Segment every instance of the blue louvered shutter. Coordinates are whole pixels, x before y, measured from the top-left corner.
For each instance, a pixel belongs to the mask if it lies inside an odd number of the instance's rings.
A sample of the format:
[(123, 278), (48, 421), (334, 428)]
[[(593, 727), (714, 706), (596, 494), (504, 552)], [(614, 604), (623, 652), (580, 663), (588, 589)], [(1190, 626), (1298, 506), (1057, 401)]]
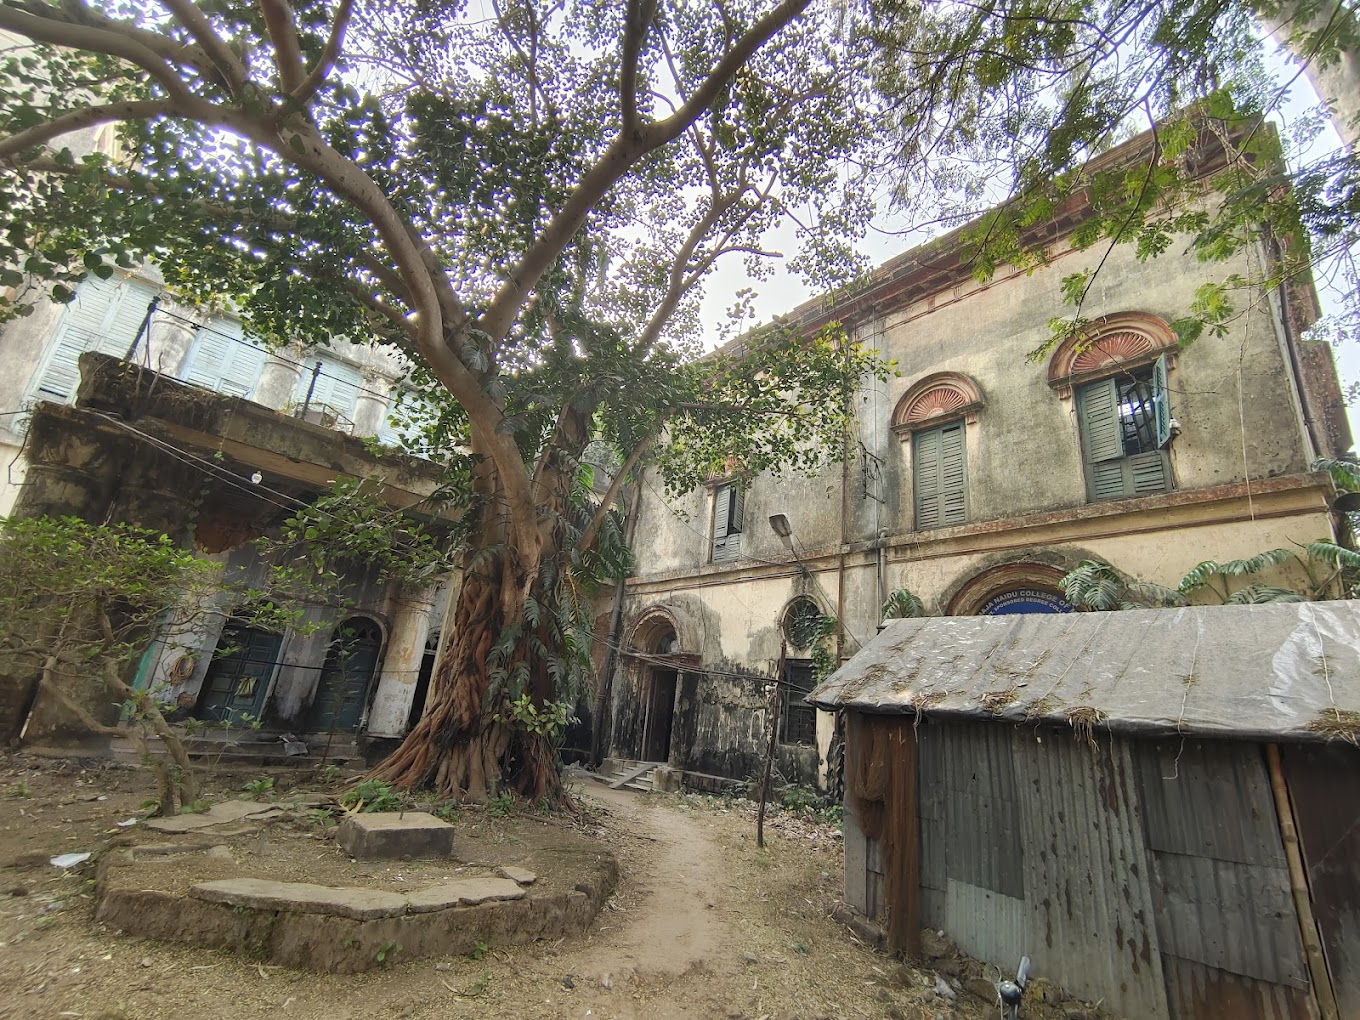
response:
[(240, 321), (217, 317), (208, 321), (199, 331), (182, 377), (185, 381), (234, 396), (249, 397), (253, 392), (265, 365), (266, 352), (255, 343), (246, 339)]
[(1153, 365), (1152, 383), (1157, 446), (1159, 450), (1165, 448), (1172, 438), (1170, 422), (1172, 417), (1169, 398), (1167, 357), (1163, 353)]
[[(331, 410), (347, 423), (352, 423), (363, 378), (358, 370), (346, 364), (327, 357), (319, 357), (311, 363), (321, 362), (321, 370), (316, 379), (309, 406)], [(305, 399), (312, 379), (312, 372), (308, 369), (302, 373), (296, 397), (299, 404)]]
[(88, 350), (123, 357), (137, 336), (146, 315), (148, 304), (157, 293), (156, 289), (139, 281), (129, 279), (117, 282), (91, 276), (81, 282), (71, 303), (64, 309), (46, 359), (31, 384), (31, 398), (66, 403), (74, 398), (79, 382), (78, 357)]

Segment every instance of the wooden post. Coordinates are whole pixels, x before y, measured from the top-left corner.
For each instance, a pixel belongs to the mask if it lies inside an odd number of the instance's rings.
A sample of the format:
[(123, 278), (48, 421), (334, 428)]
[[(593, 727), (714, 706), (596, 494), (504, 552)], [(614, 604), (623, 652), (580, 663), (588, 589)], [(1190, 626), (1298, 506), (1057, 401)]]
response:
[(774, 690), (771, 699), (769, 712), (770, 718), (770, 733), (760, 792), (757, 826), (757, 848), (762, 849), (764, 845), (763, 836), (763, 825), (777, 735), (786, 651), (786, 642), (781, 639), (781, 648), (777, 666)]
[(1339, 1020), (1339, 1013), (1313, 913), (1292, 806), (1283, 772), (1278, 744), (1270, 743), (1266, 745), (1266, 755), (1281, 837), (1296, 909), (1298, 924), (1316, 1001), (1322, 1020)]

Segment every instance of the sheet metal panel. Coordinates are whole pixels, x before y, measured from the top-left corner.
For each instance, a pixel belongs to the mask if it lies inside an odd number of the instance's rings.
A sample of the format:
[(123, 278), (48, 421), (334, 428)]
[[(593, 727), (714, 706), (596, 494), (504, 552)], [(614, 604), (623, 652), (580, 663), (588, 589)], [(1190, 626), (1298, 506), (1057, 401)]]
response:
[[(1316, 1020), (1318, 1015), (1310, 993), (1287, 985), (1271, 984), (1168, 956), (1164, 960), (1172, 1020)], [(1342, 1012), (1343, 1019), (1352, 1015)]]
[(1274, 803), (1261, 750), (1256, 744), (1187, 741), (1161, 743), (1139, 742), (1136, 751), (1149, 843), (1153, 850), (1157, 927), (1164, 954), (1238, 975), (1307, 988), (1308, 980)]
[(938, 928), (945, 927), (944, 898), (948, 878), (946, 864), (946, 804), (948, 800), (944, 767), (945, 729), (935, 724), (924, 724), (917, 727), (918, 784), (919, 880), (922, 891), (922, 923)]
[(948, 878), (1019, 899), (1024, 895), (1023, 863), (1024, 855), (1020, 834), (1019, 809), (1009, 727), (977, 724), (952, 724), (940, 727), (944, 749), (945, 822), (943, 848)]
[(1103, 999), (1107, 1009), (1129, 1017), (1164, 1019), (1170, 1017), (1154, 920), (1137, 785), (1127, 740), (1103, 737), (1094, 748), (1068, 730), (1012, 730), (1014, 753), (1019, 774), (1020, 816), (1026, 848), (1025, 883), (1030, 943), (1026, 948), (1039, 975), (1048, 976), (1071, 993), (1093, 1000)]
[(844, 855), (844, 898), (846, 903), (867, 916), (871, 913), (867, 894), (867, 839), (861, 830), (854, 812), (854, 797), (846, 796), (844, 800), (843, 833)]
[(1259, 745), (1185, 739), (1181, 741), (1139, 742), (1137, 758), (1149, 847), (1157, 851), (1284, 868), (1286, 863), (1278, 831), (1274, 803)]
[(944, 899), (945, 922), (940, 926), (955, 937), (962, 949), (975, 958), (994, 963), (1006, 973), (1011, 973), (1022, 955), (1026, 953), (1026, 926), (1028, 911), (1024, 900), (950, 879)]
[(1340, 744), (1327, 747), (1284, 747), (1283, 765), (1293, 805), (1317, 921), (1340, 1013), (1344, 1017), (1360, 1017), (1360, 749)]
[(1282, 869), (1155, 852), (1153, 863), (1154, 883), (1161, 893), (1157, 903), (1158, 932), (1163, 953), (1232, 973), (1306, 989), (1310, 983), (1301, 950), (1293, 899), (1286, 872)]

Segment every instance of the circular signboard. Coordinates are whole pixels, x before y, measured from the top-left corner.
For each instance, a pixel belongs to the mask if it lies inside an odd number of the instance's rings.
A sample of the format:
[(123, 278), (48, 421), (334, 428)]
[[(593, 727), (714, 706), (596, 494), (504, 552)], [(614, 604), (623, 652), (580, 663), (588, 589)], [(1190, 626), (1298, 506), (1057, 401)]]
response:
[(1058, 593), (1036, 588), (1021, 588), (995, 595), (986, 601), (980, 609), (978, 615), (1002, 615), (1028, 613), (1067, 613), (1072, 611), (1072, 607)]

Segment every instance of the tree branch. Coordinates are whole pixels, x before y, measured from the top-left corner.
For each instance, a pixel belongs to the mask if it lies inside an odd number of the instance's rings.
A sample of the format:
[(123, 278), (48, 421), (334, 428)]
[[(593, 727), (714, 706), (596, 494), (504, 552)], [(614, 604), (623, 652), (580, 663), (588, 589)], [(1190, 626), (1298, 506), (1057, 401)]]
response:
[(634, 136), (640, 125), (637, 98), (638, 66), (647, 31), (656, 14), (657, 0), (629, 0), (621, 47), (620, 92), (621, 124), (621, 135)]
[[(171, 116), (176, 108), (172, 102), (161, 100), (138, 100), (78, 109), (43, 122), (0, 140), (0, 159), (5, 159), (36, 147), (45, 145), (54, 138), (95, 125), (126, 120), (147, 120), (160, 116)], [(77, 167), (70, 167), (67, 172), (73, 172)], [(62, 166), (53, 160), (54, 167)], [(32, 166), (38, 161), (31, 161), (28, 165)]]
[(141, 68), (159, 83), (176, 100), (192, 98), (184, 83), (164, 59), (122, 29), (94, 27), (72, 23), (56, 17), (26, 13), (8, 5), (0, 4), (0, 28), (30, 39), (62, 47), (104, 53), (127, 61)]
[(642, 156), (678, 138), (706, 108), (716, 101), (721, 91), (757, 49), (809, 7), (811, 0), (784, 0), (756, 23), (731, 47), (700, 86), (673, 116), (639, 129), (634, 138), (620, 134), (584, 176), (563, 205), (511, 272), (479, 321), (482, 329), (497, 343), (505, 336), (528, 295), (586, 220), (590, 212)]
[(244, 86), (248, 79), (248, 68), (242, 59), (219, 37), (202, 11), (190, 0), (160, 0), (163, 4), (200, 45), (226, 81), (229, 91), (235, 94)]
[(600, 529), (627, 477), (633, 470), (643, 455), (651, 446), (665, 421), (665, 414), (659, 414), (652, 430), (644, 439), (634, 447), (625, 462), (615, 474), (608, 489), (601, 497), (600, 502), (588, 525), (582, 532), (576, 547), (583, 550), (590, 548), (598, 534)]
[(337, 60), (354, 7), (354, 0), (341, 0), (330, 34), (320, 56), (298, 87), (290, 95), (299, 104), (305, 106), (322, 86)]
[(259, 0), (259, 6), (274, 49), (274, 62), (279, 72), (282, 91), (291, 95), (300, 88), (306, 76), (304, 70), (301, 51), (296, 31), (294, 11), (287, 0)]

